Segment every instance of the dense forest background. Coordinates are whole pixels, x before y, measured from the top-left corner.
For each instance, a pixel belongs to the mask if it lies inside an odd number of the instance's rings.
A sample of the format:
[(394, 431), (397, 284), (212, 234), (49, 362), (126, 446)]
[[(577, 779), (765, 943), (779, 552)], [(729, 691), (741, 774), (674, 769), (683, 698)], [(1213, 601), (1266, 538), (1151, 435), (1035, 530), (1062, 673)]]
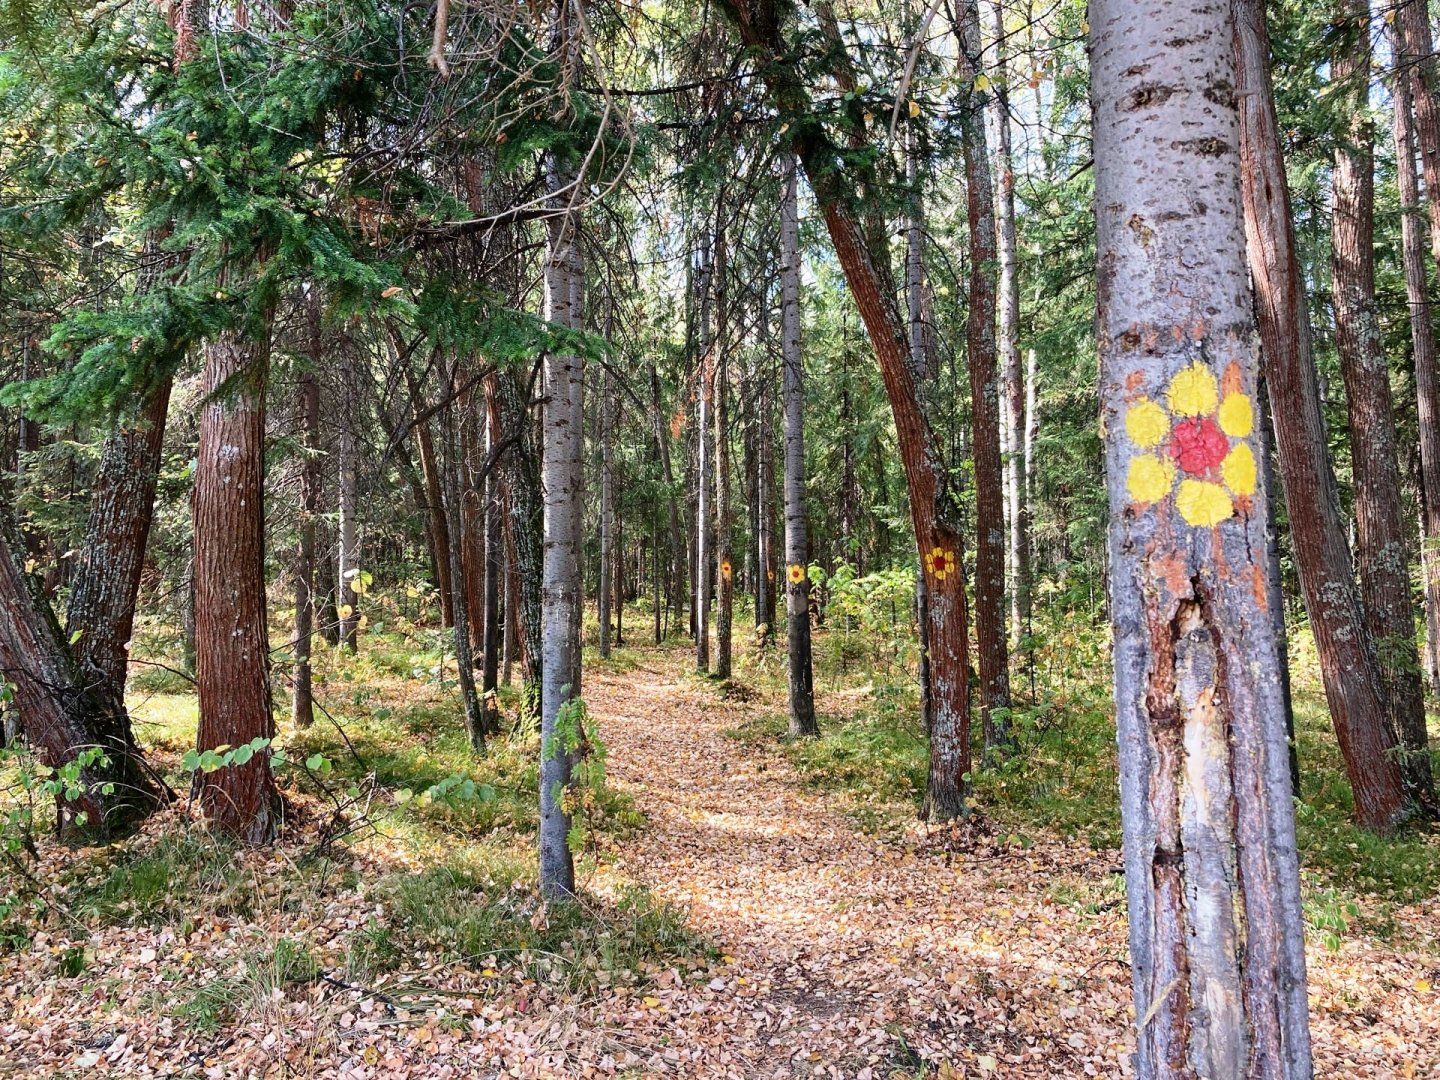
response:
[[(1440, 79), (1425, 2), (1188, 6), (1017, 0), (460, 3), (0, 0), (0, 848), (0, 1039), (29, 1075), (1179, 1076), (1167, 1038), (1202, 1076), (1222, 1057), (1167, 982), (1163, 942), (1204, 938), (1207, 887), (1241, 913), (1220, 959), (1175, 946), (1197, 1003), (1215, 964), (1246, 980), (1240, 1075), (1311, 1075), (1351, 1076), (1427, 1076), (1440, 1066), (1432, 717), (1440, 676), (1440, 375), (1434, 342), (1440, 188)], [(1187, 743), (1179, 766), (1127, 738), (1127, 701), (1160, 730), (1169, 705), (1124, 681), (1130, 641), (1185, 711), (1187, 622), (1155, 623), (1170, 547), (1187, 552), (1196, 606), (1210, 604), (1244, 526), (1255, 609), (1206, 628), (1276, 693), (1233, 701), (1223, 674), (1197, 676), (1226, 724), (1217, 744)], [(1161, 211), (1106, 234), (1109, 109), (1159, 122), (1224, 123), (1174, 197), (1249, 238), (1215, 252)], [(1197, 266), (1241, 274), (1249, 349), (1235, 364), (1199, 324), (1181, 353), (1109, 330), (1125, 231), (1175, 269), (1171, 297), (1202, 291)], [(1189, 907), (1167, 935), (1161, 876), (1142, 903), (1136, 860), (1165, 849), (1166, 807), (1133, 794), (1180, 775), (1176, 831), (1191, 852), (1208, 795), (1236, 822), (1216, 866), (1187, 862)], [(1220, 65), (1204, 96), (1130, 69), (1101, 81), (1105, 34), (1193, 26), (1161, 51)], [(1284, 1071), (1256, 1071), (1268, 1045), (1255, 950), (1272, 938), (1300, 1014), (1275, 1005)], [(1163, 520), (1175, 477), (1182, 540), (1161, 527), (1136, 571), (1131, 522)], [(1258, 847), (1276, 884), (1259, 890), (1294, 926), (1267, 924), (1245, 880)], [(1114, 348), (1146, 355), (1148, 398), (1115, 375)], [(1245, 785), (1250, 717), (1269, 778)], [(1191, 476), (1224, 506), (1185, 500)], [(1224, 790), (1188, 767), (1219, 762)], [(1161, 928), (1143, 944), (1126, 910)]]

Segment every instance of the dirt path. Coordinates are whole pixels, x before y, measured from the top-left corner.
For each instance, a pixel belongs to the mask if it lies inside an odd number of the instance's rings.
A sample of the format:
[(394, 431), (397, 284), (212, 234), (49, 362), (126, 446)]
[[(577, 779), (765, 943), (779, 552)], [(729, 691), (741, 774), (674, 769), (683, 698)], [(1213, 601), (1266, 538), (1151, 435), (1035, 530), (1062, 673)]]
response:
[(633, 1050), (650, 1049), (652, 1065), (695, 1076), (875, 1076), (947, 1063), (958, 1075), (1053, 1076), (1122, 1075), (1129, 974), (1122, 964), (1124, 926), (1116, 908), (1085, 916), (1051, 902), (1051, 885), (1069, 878), (1103, 879), (1114, 858), (1063, 850), (1005, 849), (982, 837), (975, 852), (953, 851), (957, 837), (911, 829), (900, 842), (865, 836), (821, 795), (805, 789), (780, 757), (722, 736), (757, 706), (723, 703), (714, 690), (683, 674), (683, 661), (648, 654), (643, 669), (619, 675), (589, 675), (586, 694), (610, 747), (611, 779), (632, 793), (650, 824), (623, 852), (622, 869), (691, 912), (692, 920), (732, 958), (706, 986), (657, 992), (655, 1015), (628, 1040)]

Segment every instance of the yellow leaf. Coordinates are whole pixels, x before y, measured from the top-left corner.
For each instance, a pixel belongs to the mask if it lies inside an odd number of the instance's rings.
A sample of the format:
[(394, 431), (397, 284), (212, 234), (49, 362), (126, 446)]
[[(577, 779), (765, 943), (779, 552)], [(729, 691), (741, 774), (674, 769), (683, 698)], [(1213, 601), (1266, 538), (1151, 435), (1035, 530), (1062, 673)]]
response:
[(652, 996), (648, 996), (644, 998), (642, 1003), (644, 1007), (653, 1009), (660, 1005), (659, 999)]
[(374, 1045), (366, 1046), (362, 1054), (362, 1058), (367, 1065), (373, 1066), (377, 1064), (379, 1060), (379, 1053), (377, 1049)]
[(976, 75), (974, 82), (974, 89), (978, 92), (983, 92), (990, 87), (991, 82), (985, 74), (981, 73)]
[(909, 103), (909, 114), (911, 118), (916, 118), (920, 115), (921, 109), (918, 103), (912, 98)]
[(1428, 992), (1431, 988), (1431, 982), (1427, 979), (1422, 978), (1416, 980), (1414, 985), (1416, 990), (1422, 992)]

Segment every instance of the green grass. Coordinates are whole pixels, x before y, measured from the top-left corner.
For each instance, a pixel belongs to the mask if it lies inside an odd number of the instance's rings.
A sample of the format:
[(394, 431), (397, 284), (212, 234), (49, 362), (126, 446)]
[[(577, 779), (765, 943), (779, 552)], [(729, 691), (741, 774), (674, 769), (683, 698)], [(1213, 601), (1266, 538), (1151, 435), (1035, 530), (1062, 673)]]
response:
[(301, 941), (283, 937), (269, 947), (242, 958), (238, 963), (238, 970), (183, 987), (169, 1006), (176, 1017), (202, 1033), (211, 1033), (243, 1011), (262, 1007), (273, 1000), (277, 991), (283, 991), (292, 985), (312, 982), (320, 972), (319, 965), (309, 946)]

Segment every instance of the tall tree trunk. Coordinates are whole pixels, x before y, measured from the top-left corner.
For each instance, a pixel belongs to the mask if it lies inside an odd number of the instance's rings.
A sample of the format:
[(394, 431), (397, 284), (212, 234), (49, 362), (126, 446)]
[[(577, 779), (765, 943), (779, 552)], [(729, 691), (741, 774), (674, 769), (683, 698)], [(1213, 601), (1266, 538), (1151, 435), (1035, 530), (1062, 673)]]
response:
[[(300, 374), (298, 404), (302, 446), (300, 518), (298, 524), (299, 536), (295, 569), (295, 612), (293, 650), (295, 666), (292, 689), (292, 719), (297, 728), (308, 728), (314, 721), (311, 661), (315, 603), (314, 598), (316, 531), (315, 520), (319, 507), (321, 468), (319, 456), (319, 389), (314, 370)], [(317, 324), (313, 328), (312, 363), (319, 362), (318, 312), (311, 314)]]
[(1010, 701), (1005, 607), (1006, 529), (1003, 488), (1004, 478), (1000, 441), (996, 333), (996, 246), (993, 189), (983, 115), (983, 93), (973, 88), (980, 73), (981, 39), (977, 0), (962, 0), (960, 34), (962, 77), (969, 79), (972, 108), (964, 127), (963, 143), (967, 186), (967, 213), (970, 242), (970, 276), (967, 315), (967, 345), (971, 399), (977, 535), (975, 594), (975, 617), (985, 751), (988, 756), (1009, 743), (1007, 715)]
[(1232, 18), (1227, 5), (1194, 5), (1176, 0), (1093, 0), (1090, 9), (1098, 268), (1098, 338), (1108, 487), (1114, 666), (1138, 1077), (1305, 1080), (1311, 1075), (1302, 915), (1281, 684), (1267, 596), (1268, 502), (1258, 471), (1252, 416), (1258, 376), (1255, 324), (1244, 255)]
[(607, 659), (611, 653), (612, 629), (612, 594), (614, 527), (611, 399), (613, 391), (608, 366), (602, 375), (601, 397), (598, 420), (601, 461), (601, 479), (599, 527), (599, 578), (597, 592), (599, 628), (599, 656)]
[[(569, 898), (575, 891), (574, 866), (569, 843), (570, 817), (565, 798), (584, 736), (581, 676), (581, 622), (583, 587), (578, 554), (583, 512), (583, 360), (578, 356), (551, 350), (544, 357), (543, 465), (544, 521), (543, 633), (539, 853), (541, 891), (549, 899)], [(583, 326), (582, 275), (575, 214), (568, 204), (570, 176), (553, 156), (546, 164), (551, 201), (544, 272), (545, 316), (553, 324), (577, 329)], [(578, 63), (579, 31), (568, 0), (556, 0), (555, 45)]]
[(716, 230), (715, 272), (716, 322), (712, 350), (714, 356), (713, 383), (715, 502), (715, 534), (717, 593), (714, 674), (719, 679), (730, 679), (732, 672), (733, 583), (730, 456), (729, 451), (728, 375), (728, 320), (727, 257), (725, 224), (722, 220)]
[[(906, 234), (907, 355), (913, 379), (918, 386), (924, 386), (935, 376), (929, 365), (926, 344), (924, 290), (924, 214), (918, 158), (915, 146), (915, 133), (907, 130), (906, 176), (912, 189), (909, 200)], [(928, 736), (933, 731), (932, 684), (929, 656), (929, 611), (926, 574), (922, 565), (915, 578), (915, 611), (919, 632), (920, 653), (918, 667), (918, 677), (923, 727)]]
[[(426, 496), (428, 522), (435, 554), (436, 583), (441, 602), (442, 627), (453, 627), (455, 618), (454, 603), (455, 592), (448, 554), (451, 548), (451, 538), (442, 489), (443, 485), (431, 431), (427, 423), (416, 422), (414, 428)], [(405, 373), (414, 415), (418, 418), (422, 411), (420, 388), (408, 367)]]
[(498, 734), (500, 729), (498, 689), (499, 655), (501, 644), (502, 561), (500, 479), (496, 458), (499, 442), (498, 416), (489, 408), (487, 403), (484, 415), (486, 473), (480, 482), (483, 495), (484, 558), (482, 660), (482, 728), (488, 734)]
[(687, 552), (670, 451), (670, 441), (663, 414), (658, 370), (652, 364), (650, 373), (653, 426), (666, 491), (670, 544), (669, 559), (668, 594), (674, 615), (677, 619), (684, 606), (686, 587), (684, 576)]
[(360, 571), (360, 549), (358, 531), (358, 447), (354, 428), (358, 420), (358, 379), (355, 361), (350, 348), (343, 351), (339, 373), (341, 380), (341, 399), (338, 459), (339, 476), (338, 571), (338, 609), (340, 645), (353, 653), (357, 650), (360, 595), (364, 593), (354, 588)]
[(939, 445), (921, 403), (910, 365), (906, 327), (895, 304), (887, 262), (876, 262), (873, 252), (884, 247), (884, 236), (867, 236), (856, 213), (855, 191), (848, 174), (833, 167), (836, 149), (814, 116), (808, 92), (792, 66), (778, 61), (787, 51), (775, 9), (760, 0), (727, 0), (726, 8), (746, 45), (774, 61), (765, 68), (765, 78), (777, 106), (795, 119), (789, 132), (795, 153), (804, 166), (843, 271), (874, 348), (891, 405), (909, 492), (912, 523), (930, 594), (926, 617), (933, 706), (929, 778), (924, 813), (935, 821), (965, 814), (970, 770), (967, 614), (958, 505), (949, 483)]
[(783, 375), (782, 391), (786, 590), (789, 690), (789, 734), (793, 737), (818, 735), (818, 726), (814, 707), (808, 569), (808, 518), (805, 500), (804, 405), (800, 296), (800, 258), (798, 215), (798, 167), (793, 153), (785, 155), (780, 225), (781, 267), (781, 340)]
[(710, 667), (709, 635), (712, 551), (711, 522), (711, 476), (710, 441), (711, 410), (713, 406), (715, 360), (711, 318), (711, 287), (713, 268), (711, 264), (709, 235), (702, 239), (697, 287), (699, 294), (699, 349), (696, 438), (697, 448), (696, 470), (695, 573), (694, 619), (697, 669), (705, 673)]
[(756, 559), (755, 577), (756, 625), (764, 628), (761, 644), (767, 646), (774, 641), (776, 630), (774, 535), (774, 442), (771, 368), (769, 364), (769, 313), (767, 308), (759, 313), (762, 352), (758, 364), (755, 443), (756, 474), (755, 517)]
[[(265, 577), (264, 482), (265, 396), (271, 322), (267, 315), (252, 341), (235, 330), (225, 330), (205, 346), (203, 385), (205, 402), (201, 416), (193, 501), (197, 679), (200, 715), (196, 746), (201, 752), (221, 746), (235, 747), (275, 735), (270, 689)], [(267, 844), (279, 828), (280, 804), (267, 751), (254, 754), (246, 763), (195, 774), (196, 799), (212, 825), (248, 844)]]
[[(475, 671), (470, 624), (471, 606), (467, 600), (462, 546), (465, 542), (463, 465), (458, 445), (456, 427), (464, 421), (458, 421), (453, 403), (442, 410), (443, 466), (443, 509), (452, 543), (442, 556), (448, 561), (452, 586), (453, 635), (466, 729), (472, 750), (478, 753), (485, 750), (485, 722), (475, 681)], [(430, 424), (427, 418), (421, 422), (421, 427)], [(448, 387), (443, 390), (448, 396), (452, 391)]]
[(1368, 0), (1342, 0), (1339, 18), (1353, 27), (1331, 61), (1333, 85), (1349, 103), (1351, 120), (1336, 146), (1333, 182), (1332, 247), (1336, 344), (1347, 395), (1358, 542), (1357, 552), (1364, 613), (1376, 651), (1390, 722), (1402, 748), (1401, 771), (1410, 795), (1429, 808), (1434, 802), (1422, 684), (1416, 648), (1407, 538), (1402, 521), (1393, 401), (1375, 299), (1373, 133), (1368, 114), (1370, 61)]
[[(1421, 559), (1426, 622), (1426, 664), (1432, 691), (1440, 694), (1440, 376), (1426, 264), (1427, 231), (1429, 227), (1422, 205), (1416, 159), (1416, 132), (1412, 115), (1413, 87), (1410, 71), (1400, 68), (1392, 81), (1392, 126), (1396, 149), (1399, 194), (1402, 208), (1402, 244), (1416, 385), (1422, 484)], [(1392, 48), (1396, 58), (1406, 55), (1402, 35), (1392, 32)]]
[(498, 427), (505, 438), (515, 440), (502, 458), (505, 493), (508, 506), (505, 522), (507, 548), (511, 551), (517, 631), (526, 683), (527, 711), (537, 716), (543, 663), (542, 592), (544, 557), (543, 513), (540, 450), (534, 435), (529, 402), (532, 395), (528, 374), (501, 371), (486, 385), (490, 408), (496, 411)]
[(1269, 73), (1270, 53), (1262, 0), (1233, 0), (1237, 81), (1248, 258), (1253, 281), (1265, 379), (1270, 395), (1291, 537), (1332, 719), (1353, 791), (1357, 821), (1373, 829), (1387, 830), (1409, 814), (1375, 658), (1362, 615), (1326, 447), (1317, 381)]
[[(996, 158), (998, 166), (999, 338), (1005, 425), (1008, 544), (1010, 571), (1010, 638), (1012, 650), (1019, 647), (1030, 620), (1028, 508), (1024, 483), (1024, 437), (1026, 392), (1019, 341), (1019, 303), (1014, 179), (1007, 66), (1008, 43), (1004, 25), (1004, 7), (995, 1), (991, 5), (996, 46), (992, 106), (997, 139)], [(1027, 652), (1027, 666), (1033, 663)]]

